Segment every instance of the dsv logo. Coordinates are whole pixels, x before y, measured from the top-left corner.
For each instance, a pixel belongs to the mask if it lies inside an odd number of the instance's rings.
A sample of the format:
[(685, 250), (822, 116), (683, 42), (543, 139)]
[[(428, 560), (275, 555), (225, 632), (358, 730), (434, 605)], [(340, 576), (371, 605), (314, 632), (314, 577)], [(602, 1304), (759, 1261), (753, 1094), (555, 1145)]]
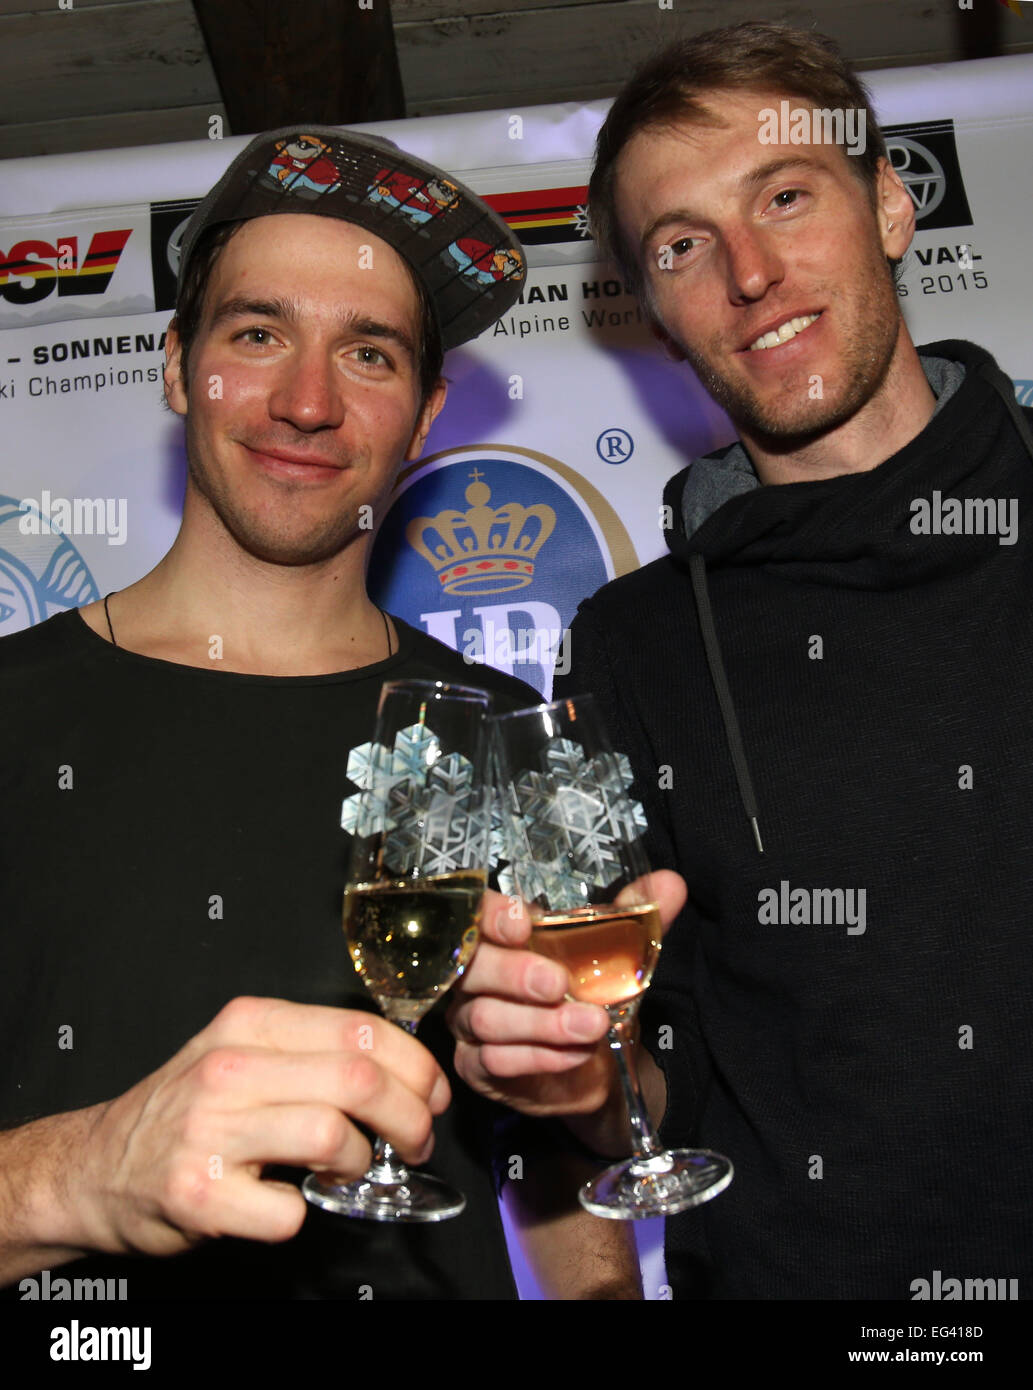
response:
[(95, 232), (88, 248), (80, 259), (77, 236), (58, 237), (54, 244), (39, 239), (27, 239), (15, 243), (6, 255), (0, 250), (0, 297), (13, 304), (30, 304), (46, 298), (56, 286), (60, 297), (103, 294), (110, 282), (122, 252), (131, 234), (131, 229)]

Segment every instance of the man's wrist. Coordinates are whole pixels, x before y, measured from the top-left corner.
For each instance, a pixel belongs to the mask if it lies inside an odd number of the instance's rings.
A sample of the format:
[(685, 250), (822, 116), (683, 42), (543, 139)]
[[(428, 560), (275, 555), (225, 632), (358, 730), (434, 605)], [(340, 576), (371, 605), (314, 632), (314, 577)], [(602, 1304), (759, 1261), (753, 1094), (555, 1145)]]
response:
[(0, 1282), (5, 1283), (45, 1267), (53, 1267), (82, 1257), (95, 1248), (102, 1248), (96, 1235), (91, 1236), (84, 1219), (88, 1212), (82, 1198), (83, 1169), (87, 1161), (87, 1142), (101, 1106), (47, 1117), (0, 1135)]

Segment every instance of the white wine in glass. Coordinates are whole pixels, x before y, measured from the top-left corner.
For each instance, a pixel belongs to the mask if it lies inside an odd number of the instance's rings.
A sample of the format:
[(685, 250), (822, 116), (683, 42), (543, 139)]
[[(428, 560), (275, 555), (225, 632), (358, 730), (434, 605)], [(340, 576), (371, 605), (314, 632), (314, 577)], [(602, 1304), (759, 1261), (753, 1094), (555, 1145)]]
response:
[[(491, 819), (490, 782), (486, 774), (488, 693), (440, 682), (403, 681), (383, 686), (374, 736), (361, 772), (362, 790), (345, 803), (341, 824), (352, 832), (350, 864), (343, 908), (343, 924), (354, 967), (388, 1019), (414, 1035), (422, 1017), (466, 970), (477, 944), (481, 903), (486, 883)], [(356, 1182), (329, 1173), (308, 1175), (301, 1190), (310, 1202), (338, 1214), (382, 1221), (433, 1222), (456, 1216), (466, 1207), (463, 1195), (433, 1175), (409, 1171), (386, 1141), (378, 1138), (368, 1172)]]
[(386, 1015), (398, 1024), (416, 1023), (466, 969), (477, 943), (480, 905), (486, 883), (484, 871), (468, 870), (413, 881), (391, 879), (347, 886), (344, 897), (344, 928), (354, 966)]

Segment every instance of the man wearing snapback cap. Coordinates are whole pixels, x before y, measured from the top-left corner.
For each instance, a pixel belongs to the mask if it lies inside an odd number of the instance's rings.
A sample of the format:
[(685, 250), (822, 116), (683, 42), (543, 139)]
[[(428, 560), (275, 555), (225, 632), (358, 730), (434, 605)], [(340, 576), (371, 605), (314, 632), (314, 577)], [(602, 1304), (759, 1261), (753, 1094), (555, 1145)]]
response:
[[(512, 306), (524, 278), (520, 245), (494, 212), (454, 179), (372, 136), (306, 126), (259, 136), (246, 148), (196, 210), (184, 238), (175, 318), (167, 334), (166, 403), (186, 420), (188, 475), (181, 530), (168, 554), (139, 582), (81, 610), (70, 610), (0, 643), (0, 713), (17, 711), (24, 738), (6, 766), (2, 842), (13, 873), (5, 883), (0, 1008), (5, 1042), (0, 1101), (0, 1283), (61, 1265), (69, 1277), (126, 1277), (129, 1297), (511, 1298), (514, 1293), (486, 1155), (492, 1108), (464, 1088), (449, 1099), (450, 1041), (433, 1014), (417, 1042), (375, 1015), (351, 967), (339, 921), (344, 862), (338, 821), (349, 751), (368, 741), (381, 682), (404, 677), (472, 681), (460, 656), (371, 603), (364, 583), (371, 547), (401, 462), (417, 458), (445, 398), (441, 354), (475, 336)], [(382, 1225), (305, 1212), (296, 1170), (319, 1167), (359, 1176), (371, 1153), (364, 1129), (382, 1132), (410, 1162), (428, 1157), (434, 1116), (435, 1166), (468, 1195), (467, 1212), (437, 1228)], [(570, 1280), (567, 1296), (610, 1297), (627, 1271), (622, 1229), (586, 1218), (598, 1273)], [(506, 710), (537, 698), (523, 683), (482, 666), (476, 678)]]

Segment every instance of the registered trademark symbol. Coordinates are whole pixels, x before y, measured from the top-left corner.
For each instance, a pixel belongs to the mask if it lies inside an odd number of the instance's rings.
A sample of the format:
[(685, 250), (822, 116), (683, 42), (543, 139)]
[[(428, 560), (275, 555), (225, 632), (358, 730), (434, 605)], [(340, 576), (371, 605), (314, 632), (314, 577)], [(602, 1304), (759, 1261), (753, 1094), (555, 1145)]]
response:
[(598, 437), (596, 443), (596, 452), (604, 462), (614, 465), (623, 464), (633, 455), (634, 443), (631, 435), (625, 430), (618, 428), (611, 428), (603, 431)]

